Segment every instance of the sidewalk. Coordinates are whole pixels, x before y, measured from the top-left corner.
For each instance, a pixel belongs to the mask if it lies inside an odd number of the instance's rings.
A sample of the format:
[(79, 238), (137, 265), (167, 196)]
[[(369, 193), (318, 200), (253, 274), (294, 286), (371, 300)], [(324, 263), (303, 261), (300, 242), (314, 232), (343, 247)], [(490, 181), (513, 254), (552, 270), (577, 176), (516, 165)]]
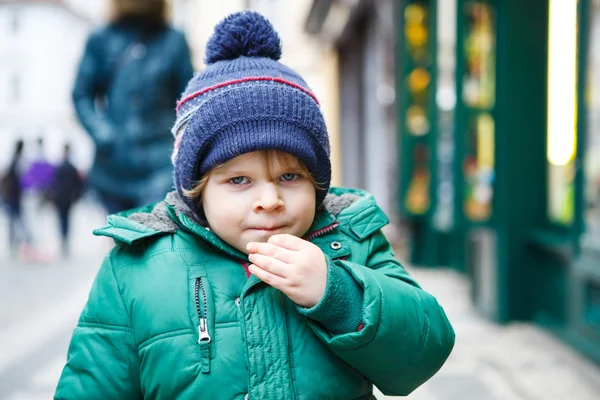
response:
[[(600, 368), (543, 330), (533, 325), (522, 323), (517, 323), (501, 326), (492, 323), (479, 316), (471, 305), (469, 297), (470, 287), (466, 279), (454, 271), (409, 268), (410, 272), (425, 290), (435, 295), (443, 306), (455, 329), (457, 337), (455, 347), (448, 361), (433, 378), (408, 397), (414, 400), (594, 400), (600, 399)], [(380, 399), (391, 398), (379, 395)]]

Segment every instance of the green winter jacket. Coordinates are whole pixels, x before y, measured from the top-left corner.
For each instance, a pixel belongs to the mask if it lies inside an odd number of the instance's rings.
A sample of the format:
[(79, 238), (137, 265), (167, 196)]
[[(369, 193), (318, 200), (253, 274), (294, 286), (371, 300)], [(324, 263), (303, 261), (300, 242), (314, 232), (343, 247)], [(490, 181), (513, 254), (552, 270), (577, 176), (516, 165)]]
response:
[[(71, 341), (67, 360), (54, 399), (307, 399), (371, 399), (373, 384), (386, 395), (407, 395), (437, 372), (451, 352), (454, 342), (454, 332), (443, 310), (434, 297), (422, 290), (394, 257), (391, 247), (380, 230), (389, 221), (371, 196), (359, 190), (332, 188), (306, 239), (321, 247), (328, 262), (328, 285), (318, 313), (298, 307), (279, 291), (246, 274), (243, 265), (248, 263), (247, 257), (229, 246), (195, 221), (192, 214), (174, 192), (165, 201), (133, 212), (110, 216), (108, 226), (94, 233), (114, 238), (117, 244), (102, 264)], [(323, 323), (352, 310), (339, 309), (343, 305), (354, 308), (362, 318), (361, 326), (338, 334), (331, 333)], [(353, 301), (342, 303), (349, 283), (332, 276), (346, 276), (361, 292)]]

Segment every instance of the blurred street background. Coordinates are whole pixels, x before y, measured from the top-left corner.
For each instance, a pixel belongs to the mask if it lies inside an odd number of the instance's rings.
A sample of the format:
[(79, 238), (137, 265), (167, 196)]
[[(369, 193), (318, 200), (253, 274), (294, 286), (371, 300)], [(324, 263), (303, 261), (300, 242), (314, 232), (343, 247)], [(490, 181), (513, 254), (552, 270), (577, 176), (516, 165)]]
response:
[[(361, 188), (371, 191), (392, 222), (386, 230), (400, 260), (422, 286), (440, 300), (456, 330), (458, 342), (450, 358), (438, 374), (408, 397), (419, 400), (600, 400), (600, 78), (600, 0), (181, 0), (169, 0), (169, 22), (185, 35), (194, 71), (203, 69), (204, 45), (215, 24), (230, 12), (250, 8), (265, 14), (282, 36), (283, 62), (300, 73), (320, 99), (332, 141), (333, 184)], [(137, 204), (138, 199), (100, 193), (101, 180), (93, 169), (103, 143), (100, 131), (83, 127), (85, 76), (81, 69), (89, 35), (110, 20), (110, 0), (0, 0), (0, 355), (0, 399), (51, 399), (66, 358), (68, 343), (96, 273), (113, 242), (92, 235), (92, 230), (102, 226), (111, 207)], [(131, 48), (133, 59), (144, 60), (147, 48)], [(145, 107), (132, 95), (131, 109)], [(169, 164), (170, 147), (161, 160)], [(171, 138), (166, 129), (156, 135)]]

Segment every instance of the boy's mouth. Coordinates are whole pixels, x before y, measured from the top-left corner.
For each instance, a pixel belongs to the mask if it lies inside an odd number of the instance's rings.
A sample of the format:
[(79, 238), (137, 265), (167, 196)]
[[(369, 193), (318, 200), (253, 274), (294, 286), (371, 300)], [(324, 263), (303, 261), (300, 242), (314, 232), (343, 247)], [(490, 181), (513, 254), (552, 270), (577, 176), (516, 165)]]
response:
[(279, 230), (283, 228), (283, 226), (269, 226), (267, 227), (254, 227), (250, 228), (251, 230), (267, 232), (273, 232)]

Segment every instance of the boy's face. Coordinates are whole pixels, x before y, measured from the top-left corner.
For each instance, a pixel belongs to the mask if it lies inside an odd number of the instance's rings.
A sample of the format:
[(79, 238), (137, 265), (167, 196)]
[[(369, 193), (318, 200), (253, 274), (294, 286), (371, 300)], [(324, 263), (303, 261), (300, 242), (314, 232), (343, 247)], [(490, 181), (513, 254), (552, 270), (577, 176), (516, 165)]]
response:
[(301, 163), (293, 156), (283, 153), (289, 167), (284, 167), (280, 162), (275, 162), (270, 171), (262, 152), (254, 152), (241, 155), (228, 161), (223, 165), (212, 170), (202, 195), (202, 204), (210, 229), (223, 240), (241, 252), (247, 253), (246, 244), (250, 242), (266, 242), (272, 235), (285, 233), (300, 237), (304, 235), (310, 227), (315, 216), (316, 198), (316, 190), (309, 176), (302, 172)]

